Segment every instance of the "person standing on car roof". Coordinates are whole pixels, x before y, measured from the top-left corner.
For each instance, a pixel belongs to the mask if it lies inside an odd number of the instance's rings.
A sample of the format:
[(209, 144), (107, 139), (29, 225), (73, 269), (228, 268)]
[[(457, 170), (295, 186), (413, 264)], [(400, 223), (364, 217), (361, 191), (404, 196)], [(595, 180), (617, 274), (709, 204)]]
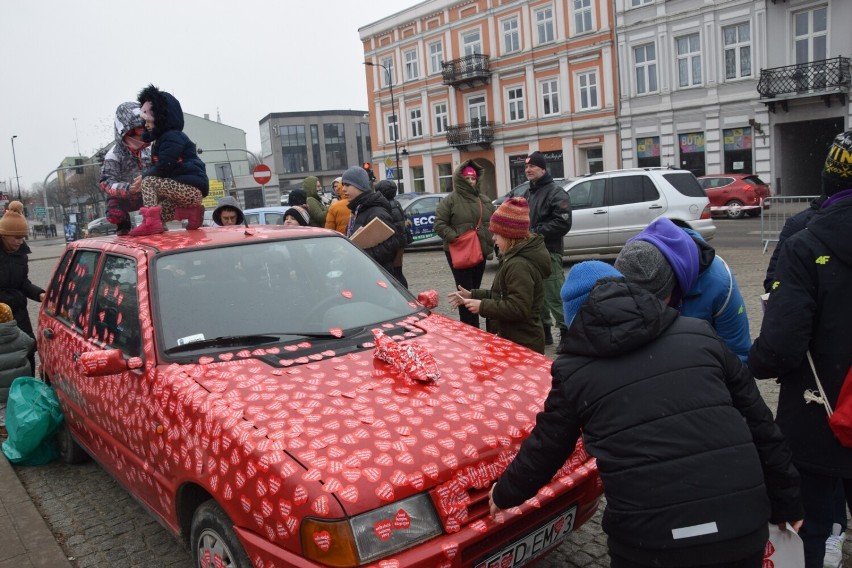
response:
[(314, 227), (324, 227), (326, 222), (327, 210), (318, 192), (322, 189), (322, 185), (316, 176), (307, 176), (303, 182), (303, 188), (307, 196), (306, 201), (306, 207), (310, 216), (310, 225)]
[(525, 159), (525, 175), (530, 183), (529, 189), (522, 196), (528, 200), (530, 208), (531, 231), (544, 237), (545, 245), (551, 256), (551, 272), (544, 282), (545, 304), (541, 317), (544, 330), (546, 346), (554, 343), (551, 329), (554, 325), (559, 329), (560, 337), (564, 335), (566, 327), (562, 311), (563, 307), (560, 297), (560, 290), (565, 280), (562, 255), (563, 249), (563, 237), (571, 230), (572, 214), (569, 194), (556, 183), (546, 169), (546, 161), (542, 152), (534, 151)]

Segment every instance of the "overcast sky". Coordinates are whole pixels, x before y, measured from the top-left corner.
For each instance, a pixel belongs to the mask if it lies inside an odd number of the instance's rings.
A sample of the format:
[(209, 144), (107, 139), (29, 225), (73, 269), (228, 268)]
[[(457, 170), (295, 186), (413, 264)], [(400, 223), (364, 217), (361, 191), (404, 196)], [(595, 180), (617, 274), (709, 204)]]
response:
[(337, 109), (367, 110), (366, 84), (358, 28), (417, 4), (419, 0), (229, 0), (148, 0), (142, 3), (119, 0), (31, 0), (0, 2), (0, 22), (2, 85), (0, 92), (0, 179), (16, 192), (11, 137), (17, 135), (14, 144), (22, 190), (42, 181), (66, 156), (87, 155), (113, 138), (113, 116), (118, 103), (134, 99), (139, 90), (151, 82), (176, 96), (187, 113), (210, 118), (246, 131), (248, 150), (260, 152), (258, 121), (271, 112)]

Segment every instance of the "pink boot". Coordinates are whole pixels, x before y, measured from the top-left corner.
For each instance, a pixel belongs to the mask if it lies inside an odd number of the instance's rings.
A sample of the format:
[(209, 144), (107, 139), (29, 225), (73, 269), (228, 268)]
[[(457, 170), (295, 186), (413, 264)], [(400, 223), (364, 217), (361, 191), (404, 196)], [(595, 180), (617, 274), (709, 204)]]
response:
[(200, 228), (203, 221), (204, 207), (200, 205), (193, 207), (177, 207), (175, 210), (175, 218), (178, 220), (187, 220), (186, 230), (194, 230)]
[(143, 219), (141, 224), (129, 232), (129, 236), (144, 236), (157, 234), (165, 232), (166, 230), (161, 220), (161, 206), (155, 206), (146, 208), (144, 207), (140, 209)]

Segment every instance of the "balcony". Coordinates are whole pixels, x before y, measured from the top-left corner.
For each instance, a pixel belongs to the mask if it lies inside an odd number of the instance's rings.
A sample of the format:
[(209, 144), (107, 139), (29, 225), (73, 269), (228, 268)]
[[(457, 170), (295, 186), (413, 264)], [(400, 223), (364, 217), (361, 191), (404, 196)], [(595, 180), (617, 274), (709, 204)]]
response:
[(442, 62), (442, 70), (443, 84), (458, 87), (472, 87), (487, 84), (490, 80), (490, 60), (489, 56), (481, 54), (474, 54), (446, 62)]
[(494, 123), (484, 120), (475, 120), (470, 123), (454, 126), (449, 126), (447, 130), (447, 141), (449, 145), (458, 148), (465, 149), (476, 146), (484, 148), (489, 148), (494, 139)]
[(770, 110), (774, 113), (776, 103), (780, 103), (786, 112), (787, 108), (786, 100), (814, 96), (821, 96), (826, 105), (831, 107), (831, 95), (837, 95), (841, 105), (845, 104), (852, 77), (852, 69), (849, 58), (843, 56), (824, 60), (769, 69), (762, 69), (757, 88), (762, 102), (768, 105)]

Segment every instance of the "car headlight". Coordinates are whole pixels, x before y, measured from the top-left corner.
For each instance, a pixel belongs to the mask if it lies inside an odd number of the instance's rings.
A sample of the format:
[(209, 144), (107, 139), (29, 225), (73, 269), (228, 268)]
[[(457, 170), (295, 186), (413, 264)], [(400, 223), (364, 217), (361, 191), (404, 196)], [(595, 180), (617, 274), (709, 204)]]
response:
[(396, 553), (441, 534), (442, 527), (428, 494), (419, 494), (357, 516), (347, 521), (329, 521), (309, 518), (304, 520), (301, 527), (301, 537), (303, 552), (309, 558), (330, 566), (345, 567), (354, 566)]

